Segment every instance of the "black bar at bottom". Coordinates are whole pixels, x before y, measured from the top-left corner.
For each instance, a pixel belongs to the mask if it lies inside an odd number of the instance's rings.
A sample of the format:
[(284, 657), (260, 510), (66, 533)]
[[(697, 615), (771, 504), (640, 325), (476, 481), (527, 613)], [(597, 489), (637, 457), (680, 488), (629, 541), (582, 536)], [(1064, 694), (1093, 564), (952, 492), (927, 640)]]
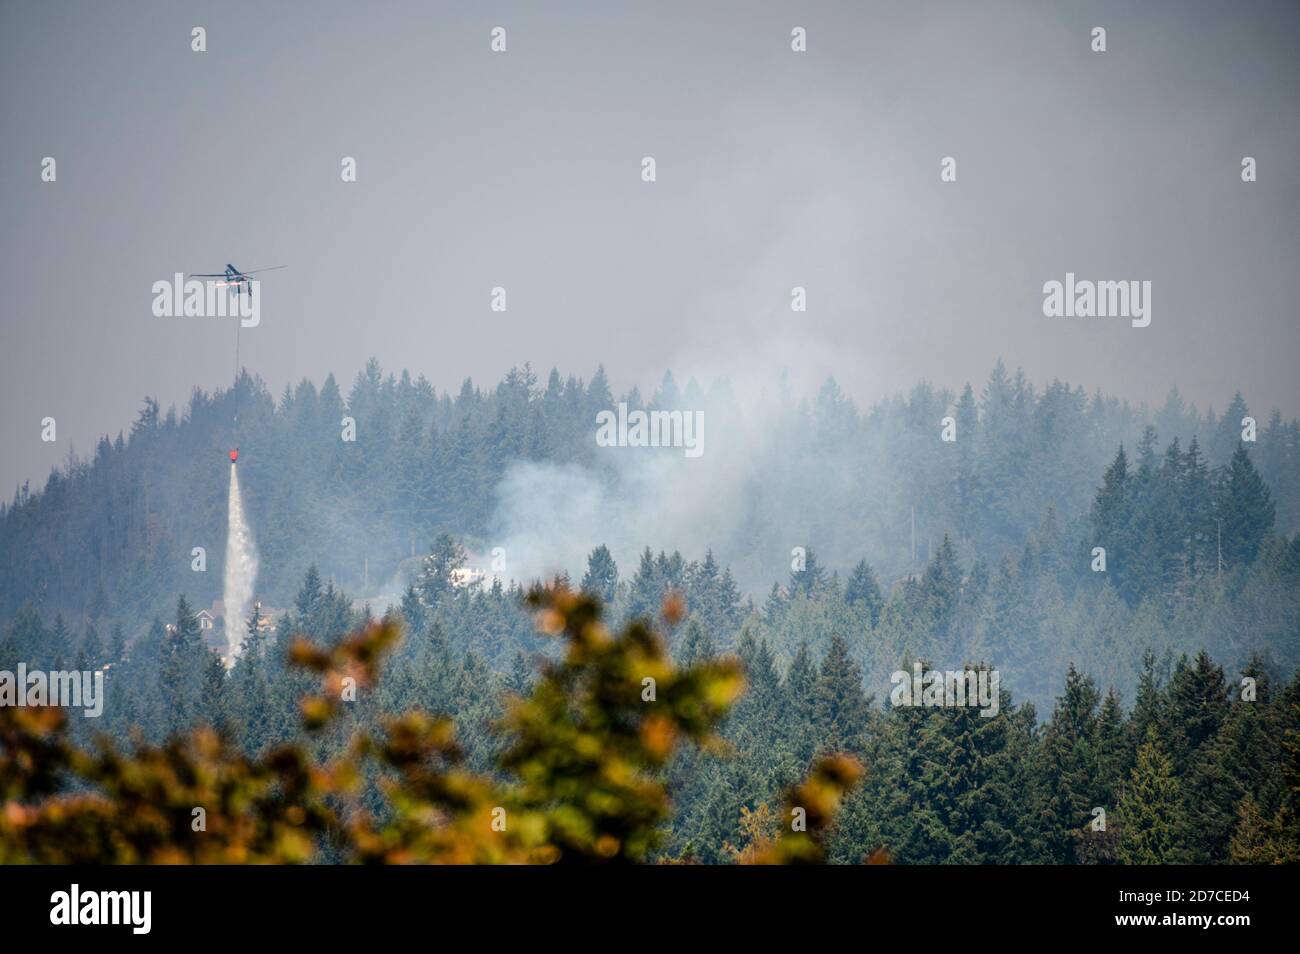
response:
[[(1071, 938), (1104, 935), (1188, 939), (1192, 934), (1224, 944), (1258, 931), (1281, 932), (1294, 917), (1294, 869), (1245, 867), (900, 867), (751, 868), (671, 866), (628, 868), (375, 868), (319, 867), (0, 867), (0, 907), (7, 941), (29, 936), (116, 937), (126, 944), (228, 939), (336, 942), (408, 936), (462, 947), (466, 930), (483, 939), (519, 938), (524, 943), (627, 941), (714, 936), (734, 941), (747, 937), (770, 943), (770, 932), (786, 927), (823, 937), (924, 939), (961, 943), (1028, 930)], [(52, 918), (70, 921), (74, 883), (81, 916), (118, 915), (117, 925), (54, 924)], [(103, 892), (148, 892), (148, 933), (143, 933), (143, 894), (105, 898)]]

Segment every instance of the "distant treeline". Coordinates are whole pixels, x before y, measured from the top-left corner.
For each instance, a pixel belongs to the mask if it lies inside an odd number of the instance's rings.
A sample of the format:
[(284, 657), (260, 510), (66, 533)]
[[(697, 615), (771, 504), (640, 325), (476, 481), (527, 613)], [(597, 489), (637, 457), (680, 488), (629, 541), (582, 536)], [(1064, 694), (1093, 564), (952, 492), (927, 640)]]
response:
[[(486, 550), (499, 486), (513, 462), (578, 464), (599, 473), (611, 465), (594, 444), (596, 414), (625, 399), (631, 407), (711, 407), (708, 454), (726, 453), (724, 423), (747, 414), (723, 383), (678, 386), (669, 374), (648, 401), (635, 391), (615, 397), (602, 370), (588, 382), (552, 371), (543, 385), (525, 364), (486, 392), (467, 380), (454, 395), (410, 374), (387, 374), (372, 360), (344, 395), (333, 378), (286, 388), (278, 400), (245, 372), (233, 389), (210, 394), (196, 390), (182, 414), (149, 398), (129, 433), (102, 439), (91, 456), (54, 472), (39, 492), (23, 486), (0, 511), (0, 619), (26, 605), (76, 621), (114, 619), (130, 629), (170, 607), (183, 591), (200, 607), (219, 597), (224, 556), (227, 450), (239, 445), (242, 480), (262, 562), (257, 591), (268, 606), (285, 606), (309, 565), (354, 592), (369, 595), (441, 531)], [(1221, 551), (1225, 569), (1235, 569), (1261, 539), (1262, 508), (1225, 520), (1223, 476), (1237, 449), (1248, 408), (1239, 394), (1222, 415), (1188, 406), (1175, 390), (1156, 412), (1058, 382), (1040, 389), (998, 364), (979, 393), (968, 385), (960, 394), (924, 385), (859, 412), (831, 380), (811, 399), (798, 400), (773, 381), (783, 411), (770, 425), (769, 457), (747, 463), (745, 485), (728, 504), (744, 515), (710, 546), (748, 591), (770, 582), (794, 545), (808, 546), (845, 575), (864, 556), (887, 586), (919, 569), (910, 550), (913, 511), (920, 558), (926, 560), (947, 534), (966, 573), (982, 558), (991, 572), (1049, 517), (1075, 550), (1057, 557), (1077, 567), (1094, 545), (1106, 545), (1113, 585), (1129, 605), (1157, 573), (1161, 590), (1219, 564), (1220, 526), (1236, 534)], [(1271, 413), (1248, 448), (1252, 466), (1271, 491), (1272, 529), (1288, 534), (1300, 529), (1300, 422)], [(1101, 472), (1122, 443), (1130, 455), (1107, 480), (1127, 486), (1092, 508)], [(940, 420), (953, 416), (958, 440), (939, 440)], [(191, 572), (192, 549), (206, 549), (207, 573)], [(356, 420), (356, 441), (340, 440), (344, 415)], [(1182, 537), (1169, 530), (1169, 514), (1186, 525)], [(1196, 508), (1181, 514), (1188, 493)]]

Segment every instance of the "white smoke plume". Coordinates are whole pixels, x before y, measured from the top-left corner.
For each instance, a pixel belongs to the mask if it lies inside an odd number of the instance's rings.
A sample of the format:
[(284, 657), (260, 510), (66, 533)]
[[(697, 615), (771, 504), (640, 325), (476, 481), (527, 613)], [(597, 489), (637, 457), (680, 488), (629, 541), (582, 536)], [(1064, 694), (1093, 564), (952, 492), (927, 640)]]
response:
[(692, 460), (679, 448), (602, 447), (597, 449), (595, 467), (571, 463), (517, 462), (509, 467), (497, 491), (497, 504), (489, 530), (490, 543), (504, 547), (511, 579), (545, 579), (564, 570), (575, 584), (581, 579), (590, 550), (601, 543), (609, 547), (624, 579), (634, 574), (642, 548), (678, 550), (689, 560), (702, 558), (708, 549), (734, 572), (743, 590), (757, 595), (789, 574), (792, 547), (811, 545), (824, 565), (846, 569), (866, 555), (886, 573), (907, 562), (909, 506), (871, 463), (871, 448), (833, 440), (807, 445), (814, 406), (801, 406), (790, 394), (741, 392), (732, 379), (723, 389), (681, 400), (681, 404), (704, 413), (704, 452)]

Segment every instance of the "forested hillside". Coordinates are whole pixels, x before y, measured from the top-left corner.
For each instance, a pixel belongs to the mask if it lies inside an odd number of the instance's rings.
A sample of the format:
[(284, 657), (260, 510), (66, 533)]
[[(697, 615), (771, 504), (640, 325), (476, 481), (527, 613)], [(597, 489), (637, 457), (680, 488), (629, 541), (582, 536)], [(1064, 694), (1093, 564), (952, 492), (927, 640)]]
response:
[[(640, 858), (721, 863), (750, 859), (789, 834), (783, 795), (821, 761), (847, 754), (867, 770), (822, 841), (830, 860), (848, 862), (885, 858), (901, 863), (1296, 863), (1300, 857), (1300, 677), (1284, 681), (1260, 658), (1227, 672), (1204, 651), (1172, 661), (1145, 652), (1131, 705), (1069, 665), (1059, 695), (1042, 714), (1003, 687), (996, 717), (986, 719), (977, 709), (889, 707), (854, 657), (876, 634), (832, 636), (824, 653), (812, 653), (804, 643), (783, 666), (768, 641), (781, 630), (746, 626), (731, 653), (721, 653), (698, 615), (682, 620), (674, 607), (653, 616), (670, 632), (672, 658), (683, 671), (735, 665), (749, 686), (720, 728), (721, 746), (682, 750), (665, 762), (647, 760), (648, 777), (673, 797), (672, 813), (657, 809), (653, 852)], [(316, 690), (314, 676), (288, 665), (291, 634), (309, 634), (343, 659), (355, 651), (347, 630), (364, 622), (312, 572), (270, 639), (250, 620), (247, 648), (230, 675), (201, 644), (197, 620), (182, 598), (169, 632), (159, 621), (125, 659), (113, 649), (105, 717), (92, 728), (120, 741), (180, 739), (195, 726), (213, 726), (232, 749), (288, 768), (284, 745), (301, 747), (322, 763), (352, 766), (358, 733), (397, 733), (397, 742), (372, 750), (391, 762), (416, 802), (390, 802), (389, 772), (372, 765), (353, 783), (375, 823), (404, 833), (400, 842), (361, 840), (372, 853), (388, 843), (394, 859), (501, 860), (510, 856), (502, 843), (453, 853), (458, 838), (484, 846), (486, 825), (429, 828), (412, 815), (424, 798), (449, 799), (454, 818), (504, 802), (461, 783), (424, 778), (410, 747), (435, 743), (434, 762), (455, 750), (448, 734), (421, 723), (419, 713), (450, 713), (466, 771), (489, 774), (519, 751), (519, 716), (509, 699), (540, 698), (555, 724), (545, 736), (565, 777), (592, 755), (564, 725), (568, 705), (592, 706), (593, 731), (609, 732), (622, 723), (599, 710), (627, 706), (624, 718), (649, 718), (638, 700), (645, 665), (607, 669), (570, 650), (562, 666), (543, 668), (550, 689), (538, 693), (537, 657), (553, 657), (544, 638), (528, 628), (521, 593), (472, 594), (446, 586), (431, 555), (426, 576), (388, 621), (412, 633), (364, 684), (355, 702), (328, 705), (335, 723), (326, 734), (305, 735), (297, 701)], [(238, 809), (222, 796), (174, 790), (166, 763), (207, 760), (207, 772), (179, 769), (181, 778), (216, 779), (214, 737), (150, 755), (133, 771), (116, 759), (73, 761), (115, 800), (106, 808), (82, 803), (15, 817), (11, 851), (29, 843), (39, 859), (139, 860), (140, 846), (211, 860), (247, 858), (245, 854), (218, 855), (230, 835), (277, 825), (292, 842), (259, 848), (282, 860), (353, 858), (328, 847), (340, 838), (355, 839), (352, 823), (304, 842), (301, 820), (285, 828), (279, 799)], [(129, 803), (149, 804), (152, 773), (163, 773), (157, 792), (187, 811), (195, 802), (250, 813), (244, 825), (220, 829), (222, 839), (152, 836)], [(469, 632), (482, 652), (502, 638), (520, 647), (507, 671), (493, 671), (477, 650), (454, 650), (448, 632)], [(586, 791), (558, 784), (537, 806), (592, 811)], [(54, 757), (48, 737), (9, 728), (8, 747)], [(591, 693), (561, 676), (578, 664), (610, 681), (604, 692)], [(1273, 553), (1292, 590), (1300, 573), (1300, 546)], [(872, 613), (871, 600), (853, 602), (850, 617), (860, 622)], [(594, 766), (589, 786), (623, 776)], [(88, 743), (88, 722), (72, 720), (73, 739)], [(0, 783), (25, 763), (0, 759)], [(398, 845), (424, 831), (415, 854)], [(3, 664), (23, 652), (11, 644), (3, 647)], [(301, 797), (318, 799), (314, 775)], [(87, 648), (77, 666), (98, 664)], [(936, 593), (934, 572), (919, 593)], [(693, 586), (708, 585), (695, 565)], [(90, 829), (72, 824), (85, 811)], [(884, 613), (908, 611), (893, 600)]]
[[(747, 469), (739, 520), (708, 547), (640, 549), (620, 559), (604, 540), (584, 540), (586, 564), (555, 580), (599, 599), (614, 626), (650, 619), (680, 666), (738, 657), (749, 688), (719, 728), (730, 752), (682, 750), (661, 769), (675, 805), (656, 858), (731, 861), (776, 836), (781, 795), (821, 755), (847, 751), (868, 769), (826, 843), (831, 859), (856, 862), (881, 849), (900, 862), (1296, 860), (1300, 649), (1300, 425), (1276, 415), (1244, 442), (1241, 398), (1220, 418), (1184, 406), (1175, 394), (1157, 414), (1056, 383), (1041, 391), (998, 366), (981, 392), (942, 393), (925, 386), (859, 414), (830, 381), (812, 401), (779, 398), (783, 408)], [(554, 645), (538, 634), (520, 581), (466, 585), (456, 574), (503, 531), (497, 489), (520, 460), (587, 468), (618, 493), (628, 480), (591, 442), (592, 420), (615, 400), (603, 376), (537, 385), (526, 367), (486, 394), (466, 383), (455, 399), (419, 379), (385, 377), (373, 362), (344, 401), (332, 380), (287, 391), (278, 403), (245, 376), (237, 394), (195, 395), (183, 418), (148, 403), (134, 429), (5, 508), (0, 520), (4, 566), (0, 668), (108, 668), (104, 718), (71, 724), (81, 742), (94, 730), (158, 742), (206, 723), (251, 754), (303, 739), (297, 702), (313, 681), (286, 663), (292, 637), (302, 633), (329, 648), (375, 616), (400, 625), (407, 637), (383, 666), (377, 688), (341, 712), (342, 726), (310, 742), (317, 757), (340, 756), (351, 732), (412, 708), (452, 715), (470, 770), (491, 773), (507, 743), (496, 729), (509, 695), (526, 696)], [(204, 645), (196, 610), (218, 595), (227, 445), (237, 441), (263, 568), (257, 592), (280, 613), (243, 620), (244, 653), (229, 673)], [(891, 675), (918, 662), (939, 670), (992, 667), (1001, 673), (999, 714), (890, 706)], [(649, 403), (628, 394), (630, 406), (709, 407), (716, 435), (708, 453), (728, 455), (727, 426), (746, 429), (725, 386), (679, 392), (669, 376)], [(916, 506), (918, 550), (891, 524)], [(400, 581), (392, 599), (373, 604), (376, 579)], [(194, 540), (208, 547), (209, 572), (191, 571)], [(803, 532), (794, 536), (785, 510), (805, 500)], [(343, 416), (356, 418), (356, 443), (338, 439)], [(955, 418), (957, 441), (940, 441), (939, 421)], [(1097, 808), (1111, 820), (1094, 831)]]
[[(979, 558), (991, 568), (1020, 549), (1055, 507), (1052, 519), (1071, 544), (1081, 542), (1101, 474), (1123, 443), (1135, 472), (1153, 469), (1176, 439), (1196, 479), (1230, 463), (1249, 410), (1239, 395), (1221, 416), (1189, 407), (1175, 391), (1157, 412), (1057, 382), (1041, 388), (998, 365), (982, 388), (952, 392), (922, 385), (860, 411), (828, 380), (816, 396), (797, 397), (779, 380), (765, 383), (766, 401), (740, 404), (725, 381), (679, 388), (669, 374), (648, 401), (635, 390), (616, 398), (601, 370), (587, 383), (552, 371), (543, 386), (525, 365), (488, 391), (466, 381), (454, 395), (410, 374), (386, 375), (373, 360), (344, 395), (331, 376), (319, 387), (306, 380), (275, 398), (246, 373), (231, 391), (195, 392), (184, 411), (165, 411), (149, 398), (128, 433), (103, 438), (88, 459), (72, 459), (36, 492), (23, 486), (0, 512), (0, 617), (26, 605), (73, 620), (113, 618), (136, 630), (184, 591), (200, 607), (219, 597), (225, 536), (226, 450), (239, 446), (241, 478), (260, 556), (257, 593), (268, 606), (285, 606), (309, 565), (362, 599), (400, 588), (402, 561), (424, 553), (437, 533), (449, 532), (480, 555), (518, 535), (530, 516), (515, 499), (536, 496), (557, 508), (591, 484), (600, 487), (629, 528), (616, 546), (609, 520), (585, 527), (545, 528), (533, 542), (548, 553), (570, 553), (569, 570), (594, 546), (607, 542), (626, 563), (644, 547), (715, 552), (747, 593), (760, 594), (785, 574), (793, 547), (811, 548), (843, 575), (865, 557), (886, 585), (918, 570), (947, 534), (965, 571)], [(700, 461), (654, 459), (635, 450), (603, 455), (594, 443), (595, 416), (618, 400), (639, 408), (708, 408), (708, 449)], [(1258, 441), (1249, 445), (1253, 464), (1271, 489), (1279, 534), (1300, 530), (1300, 422), (1259, 412)], [(539, 494), (539, 472), (590, 475), (590, 480), (545, 485), (551, 496)], [(940, 441), (940, 421), (953, 416), (957, 440)], [(667, 513), (686, 497), (696, 505), (671, 524)], [(648, 538), (664, 524), (691, 540)], [(206, 573), (191, 570), (194, 547), (206, 550)], [(344, 416), (355, 420), (355, 441), (342, 440)], [(506, 575), (524, 582), (527, 566)]]

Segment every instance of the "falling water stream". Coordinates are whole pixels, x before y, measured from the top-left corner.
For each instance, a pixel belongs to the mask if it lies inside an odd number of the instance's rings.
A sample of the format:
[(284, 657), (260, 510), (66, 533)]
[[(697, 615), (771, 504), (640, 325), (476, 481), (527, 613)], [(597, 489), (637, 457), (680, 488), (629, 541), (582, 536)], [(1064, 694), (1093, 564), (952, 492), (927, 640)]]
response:
[(227, 666), (232, 666), (240, 652), (246, 635), (245, 626), (251, 605), (258, 564), (255, 542), (244, 517), (237, 464), (232, 463), (230, 468), (228, 536), (226, 554), (223, 599), (227, 645), (224, 656)]

